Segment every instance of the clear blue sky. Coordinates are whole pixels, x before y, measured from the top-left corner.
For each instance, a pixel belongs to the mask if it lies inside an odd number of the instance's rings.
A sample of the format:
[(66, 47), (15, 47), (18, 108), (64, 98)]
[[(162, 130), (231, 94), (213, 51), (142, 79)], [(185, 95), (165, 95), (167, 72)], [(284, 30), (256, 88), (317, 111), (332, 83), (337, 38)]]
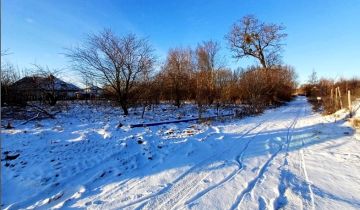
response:
[[(69, 63), (62, 55), (64, 48), (79, 44), (84, 38), (87, 33), (95, 33), (105, 28), (111, 28), (119, 35), (132, 32), (142, 37), (147, 37), (154, 47), (159, 58), (164, 59), (169, 48), (178, 46), (193, 47), (199, 42), (211, 39), (220, 42), (229, 67), (234, 68), (238, 66), (244, 67), (255, 62), (251, 59), (236, 61), (231, 58), (224, 36), (229, 30), (231, 25), (245, 15), (252, 14), (264, 21), (282, 24), (286, 26), (287, 39), (283, 54), (284, 63), (294, 66), (301, 82), (306, 80), (313, 69), (317, 71), (319, 76), (338, 78), (343, 77), (360, 76), (360, 0), (299, 0), (295, 1), (283, 0), (207, 0), (170, 0), (166, 1), (144, 0), (15, 0), (1, 0), (2, 49), (9, 49), (12, 54), (3, 58), (3, 62), (8, 60), (21, 68), (29, 67), (33, 63), (47, 65), (52, 68), (69, 68)], [(68, 70), (67, 79), (74, 80), (73, 74)]]

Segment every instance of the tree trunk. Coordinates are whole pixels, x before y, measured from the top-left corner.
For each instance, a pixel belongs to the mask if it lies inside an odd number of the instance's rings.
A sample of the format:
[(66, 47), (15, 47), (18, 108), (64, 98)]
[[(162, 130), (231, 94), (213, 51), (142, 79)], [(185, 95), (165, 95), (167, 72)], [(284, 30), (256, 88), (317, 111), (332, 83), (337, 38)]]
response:
[(128, 115), (129, 114), (127, 104), (123, 102), (121, 102), (120, 105), (123, 110), (124, 114), (124, 115)]
[(125, 116), (126, 114), (126, 117), (129, 113), (128, 112), (128, 108), (126, 106), (122, 106), (122, 108)]
[(180, 105), (180, 101), (179, 97), (176, 97), (175, 102), (175, 107), (176, 105), (179, 109)]
[(199, 102), (198, 107), (198, 117), (201, 121), (202, 117), (203, 107)]
[(147, 106), (147, 104), (144, 104), (143, 107), (141, 118), (143, 119), (144, 118), (144, 114)]

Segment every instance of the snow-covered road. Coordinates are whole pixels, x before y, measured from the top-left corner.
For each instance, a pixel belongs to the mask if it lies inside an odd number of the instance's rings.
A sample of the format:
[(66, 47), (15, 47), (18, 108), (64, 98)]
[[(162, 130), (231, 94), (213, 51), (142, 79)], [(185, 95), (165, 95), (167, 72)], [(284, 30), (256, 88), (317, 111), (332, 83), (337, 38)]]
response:
[(2, 151), (21, 154), (17, 159), (2, 162), (2, 207), (10, 209), (29, 208), (53, 208), (126, 209), (312, 209), (360, 209), (360, 141), (356, 139), (358, 135), (346, 122), (340, 120), (335, 123), (330, 119), (314, 113), (304, 97), (299, 97), (287, 105), (267, 111), (259, 116), (222, 122), (214, 122), (209, 125), (202, 124), (184, 123), (143, 128), (116, 128), (116, 116), (105, 117), (99, 113), (92, 115), (93, 122), (82, 121), (82, 117), (71, 118), (72, 114), (62, 116), (55, 122), (48, 120), (40, 126), (34, 123), (11, 130), (2, 132)]

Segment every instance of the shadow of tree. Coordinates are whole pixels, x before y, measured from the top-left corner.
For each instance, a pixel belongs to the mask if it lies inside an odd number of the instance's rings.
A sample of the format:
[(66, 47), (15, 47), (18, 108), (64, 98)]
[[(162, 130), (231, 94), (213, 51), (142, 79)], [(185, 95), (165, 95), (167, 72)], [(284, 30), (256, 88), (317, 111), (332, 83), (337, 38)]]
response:
[[(96, 175), (103, 171), (108, 171), (114, 164), (118, 164), (117, 158), (121, 157), (120, 152), (110, 156), (94, 167), (88, 168), (72, 176), (57, 187), (51, 186), (46, 190), (22, 202), (17, 203), (10, 208), (14, 209), (26, 206), (37, 201), (44, 193), (54, 195), (60, 192), (74, 187), (73, 184), (82, 184), (86, 191), (74, 198), (61, 198), (48, 204), (53, 206), (64, 201), (64, 207), (70, 207), (80, 199), (105, 193), (105, 187), (110, 185), (117, 190), (116, 193), (123, 192), (123, 200), (117, 201), (122, 208), (142, 203), (156, 196), (162, 195), (174, 188), (187, 182), (187, 176), (192, 173), (209, 173), (230, 165), (236, 166), (238, 171), (227, 176), (228, 180), (245, 167), (246, 161), (252, 158), (262, 156), (269, 156), (268, 163), (276, 156), (332, 141), (331, 147), (335, 147), (346, 142), (338, 141), (345, 135), (350, 136), (354, 134), (354, 130), (342, 126), (341, 122), (333, 123), (328, 122), (310, 123), (306, 126), (296, 125), (296, 119), (311, 115), (311, 111), (304, 98), (300, 98), (284, 107), (271, 110), (261, 116), (229, 121), (228, 124), (252, 124), (251, 128), (245, 129), (240, 132), (228, 132), (212, 130), (190, 137), (164, 140), (162, 136), (155, 132), (160, 128), (155, 126), (150, 129), (153, 134), (145, 136), (150, 143), (156, 145), (161, 141), (166, 141), (164, 148), (154, 148), (153, 160), (145, 161), (141, 154), (136, 154), (134, 158), (145, 163), (137, 168), (125, 171), (119, 176), (115, 174), (108, 173), (100, 178)], [(131, 194), (131, 189), (140, 183), (131, 181), (139, 181), (143, 184), (152, 177), (173, 169), (179, 169), (179, 174), (173, 173), (177, 177), (166, 176), (168, 184), (157, 186), (149, 195), (143, 195), (136, 199), (132, 199), (127, 194)], [(305, 200), (310, 200), (304, 181), (289, 171), (282, 170), (280, 176), (280, 182), (288, 181), (294, 192), (303, 196)], [(360, 201), (343, 198), (312, 185), (314, 193), (319, 196), (351, 204), (360, 207)], [(277, 204), (281, 207), (286, 204), (286, 200), (280, 195)], [(135, 128), (129, 133), (133, 134), (143, 132), (145, 128)], [(265, 174), (267, 163), (261, 168), (255, 169)], [(220, 123), (214, 122), (213, 126), (225, 126)], [(78, 183), (74, 181), (80, 176), (84, 176)], [(283, 191), (281, 183), (279, 189), (281, 195)], [(200, 192), (201, 197), (209, 191)], [(270, 129), (274, 126), (281, 128)]]

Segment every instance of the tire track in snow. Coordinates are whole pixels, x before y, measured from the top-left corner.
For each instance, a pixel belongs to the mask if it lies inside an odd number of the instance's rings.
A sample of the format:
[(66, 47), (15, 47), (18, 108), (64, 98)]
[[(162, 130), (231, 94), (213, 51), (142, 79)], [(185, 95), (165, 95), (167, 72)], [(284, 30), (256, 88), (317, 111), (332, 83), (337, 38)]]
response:
[[(229, 148), (228, 148), (205, 159), (199, 163), (195, 165), (182, 174), (174, 181), (155, 193), (148, 195), (136, 200), (134, 200), (124, 205), (119, 207), (120, 208), (125, 208), (138, 204), (143, 203), (137, 208), (145, 208), (149, 201), (166, 193), (167, 193), (172, 190), (177, 186), (175, 185), (181, 186), (181, 179), (182, 181), (186, 177), (193, 172), (200, 171), (203, 169), (202, 166), (206, 165), (211, 159), (229, 150)], [(250, 129), (246, 129), (251, 126), (247, 126), (244, 130), (247, 130), (238, 138), (241, 138), (256, 129), (260, 126), (265, 122), (270, 120), (267, 119), (253, 126)], [(217, 134), (219, 134), (219, 131), (215, 129), (215, 132), (212, 132), (205, 136), (205, 139)], [(184, 194), (184, 196), (188, 195), (194, 187), (192, 186), (186, 191), (189, 193)], [(121, 191), (121, 189), (113, 189), (109, 190), (112, 192), (116, 191), (117, 192)], [(193, 183), (198, 183), (200, 182), (196, 181), (200, 179), (195, 179), (197, 176), (195, 176), (194, 181)], [(286, 109), (280, 110), (280, 112), (282, 111), (283, 112), (289, 108), (287, 106)], [(200, 181), (207, 177), (205, 176), (201, 177)], [(109, 192), (105, 194), (113, 194)], [(188, 179), (184, 180), (188, 182)]]
[(243, 199), (245, 195), (250, 194), (253, 190), (258, 182), (264, 178), (264, 175), (269, 165), (276, 156), (283, 150), (284, 146), (286, 146), (288, 150), (290, 142), (290, 139), (291, 135), (290, 135), (298, 120), (300, 111), (298, 112), (295, 118), (288, 127), (287, 130), (286, 145), (282, 144), (276, 152), (272, 154), (268, 160), (262, 165), (258, 173), (255, 177), (254, 179), (247, 183), (247, 187), (239, 193), (235, 201), (230, 208), (232, 210), (237, 208), (240, 206)]
[[(139, 179), (134, 180), (132, 179), (128, 179), (125, 183), (123, 182), (113, 187), (112, 189), (108, 190), (107, 190), (105, 194), (99, 196), (98, 198), (107, 198), (112, 197), (114, 193), (117, 193), (121, 191), (126, 185), (126, 189), (125, 190), (121, 192), (121, 194), (125, 194), (129, 192), (138, 185), (144, 182), (143, 180), (137, 180)], [(108, 192), (110, 191), (111, 193)]]
[[(313, 210), (315, 209), (315, 205), (314, 194), (311, 185), (311, 183), (308, 176), (306, 166), (304, 154), (303, 149), (305, 145), (304, 139), (302, 137), (302, 148), (300, 149), (301, 159), (301, 166), (304, 173), (305, 180), (307, 184), (308, 189), (310, 194), (311, 201), (311, 205)], [(305, 114), (305, 107), (304, 109), (304, 116)]]
[[(269, 128), (268, 126), (264, 127), (256, 133), (253, 137), (248, 140), (245, 146), (237, 156), (236, 154), (235, 161), (238, 167), (238, 169), (237, 169), (230, 173), (230, 174), (220, 181), (209, 187), (201, 191), (191, 198), (185, 202), (186, 205), (190, 205), (197, 200), (211, 191), (217, 188), (234, 179), (243, 169), (243, 163), (242, 165), (243, 159), (243, 155), (244, 155), (253, 139), (259, 135), (261, 131), (262, 131)], [(278, 115), (274, 115), (271, 119), (269, 119), (262, 121), (262, 124), (266, 122), (269, 122), (273, 124), (270, 127), (273, 127), (276, 125), (272, 123), (272, 120), (276, 119), (280, 113)], [(290, 110), (288, 106), (287, 109), (282, 110), (281, 113), (283, 113), (288, 110)]]
[(252, 137), (246, 142), (245, 146), (238, 155), (237, 154), (234, 161), (238, 167), (237, 169), (236, 169), (228, 175), (223, 179), (215, 184), (201, 191), (191, 198), (184, 203), (187, 205), (189, 205), (208, 193), (213, 190), (217, 188), (234, 179), (243, 169), (243, 155), (244, 155), (253, 139), (255, 139), (260, 133), (260, 132), (264, 130), (275, 126), (274, 123), (273, 125), (264, 127), (261, 129)]
[[(169, 192), (175, 188), (177, 184), (179, 186), (183, 186), (177, 191), (182, 191), (186, 192), (183, 189), (185, 184), (179, 184), (185, 177), (186, 176), (192, 172), (199, 171), (203, 170), (202, 166), (206, 165), (207, 162), (211, 160), (211, 158), (214, 158), (233, 149), (234, 148), (228, 148), (226, 149), (221, 151), (205, 159), (199, 163), (194, 166), (184, 173), (174, 181), (167, 186), (166, 188), (161, 190), (156, 193), (142, 198), (122, 206), (119, 208), (126, 208), (140, 203), (146, 201), (146, 202), (137, 207), (137, 209), (141, 209), (145, 208), (149, 205), (153, 205), (153, 208), (158, 207), (156, 204), (147, 204), (152, 201), (151, 200), (151, 199), (155, 199), (151, 202), (156, 203), (156, 198), (156, 197), (165, 195), (162, 195)], [(258, 128), (266, 122), (270, 121), (269, 119), (265, 119), (249, 129), (244, 132), (239, 138), (240, 139), (242, 138), (251, 132)], [(208, 174), (203, 176), (201, 179), (192, 178), (197, 180), (197, 181), (193, 183), (199, 183), (208, 176), (211, 172), (208, 172)], [(187, 193), (183, 196), (187, 196), (191, 190), (195, 188), (192, 184), (192, 187), (188, 188)], [(282, 110), (281, 109), (279, 114), (288, 110), (291, 107), (284, 107), (286, 108)], [(193, 180), (186, 179), (184, 182), (187, 183), (192, 183)], [(182, 197), (174, 204), (178, 204), (181, 200), (182, 201), (184, 197)], [(163, 203), (166, 203), (166, 200), (165, 200), (158, 205), (163, 205)], [(214, 132), (210, 134), (220, 134), (222, 133)], [(277, 115), (273, 115), (272, 119), (277, 117)], [(254, 135), (259, 135), (259, 130), (256, 134)], [(208, 138), (211, 135), (207, 135)], [(171, 206), (174, 207), (178, 205), (176, 205)]]
[[(203, 167), (205, 166), (215, 158), (231, 150), (231, 147), (221, 151), (211, 156), (206, 158), (183, 173), (171, 183), (166, 186), (166, 187), (155, 193), (144, 197), (140, 199), (121, 206), (118, 208), (126, 208), (140, 203), (146, 201), (146, 204), (142, 204), (137, 208), (147, 208), (148, 205), (153, 206), (153, 208), (150, 207), (149, 209), (158, 208), (158, 206), (165, 205), (172, 197), (176, 196), (177, 193), (172, 194), (176, 194), (172, 196), (166, 196), (166, 194), (170, 192), (175, 190), (176, 192), (182, 192), (181, 194), (187, 195), (188, 193), (185, 194), (185, 192), (190, 192), (195, 186), (188, 183), (198, 183), (205, 178), (210, 174), (206, 174), (200, 177), (195, 176), (190, 180), (186, 177), (193, 172), (196, 173), (201, 172), (204, 168)], [(241, 138), (253, 131), (263, 124), (266, 121), (262, 121), (244, 132), (239, 138)], [(220, 135), (222, 133), (214, 133), (214, 135), (210, 135), (206, 137), (213, 136), (216, 134)], [(159, 196), (163, 196), (163, 199), (158, 198)], [(186, 185), (191, 185), (187, 188)], [(163, 202), (159, 202), (160, 199)], [(185, 188), (188, 190), (184, 190)]]
[[(233, 178), (239, 173), (242, 171), (242, 167), (241, 159), (243, 155), (247, 149), (252, 139), (253, 139), (258, 135), (259, 135), (261, 131), (269, 127), (269, 125), (267, 125), (258, 131), (257, 131), (253, 137), (249, 139), (245, 146), (240, 153), (240, 154), (236, 156), (235, 161), (237, 164), (239, 168), (235, 171), (225, 178), (225, 180), (221, 181), (219, 185), (223, 184)], [(190, 194), (190, 190), (191, 192), (197, 185), (199, 183), (212, 173), (210, 172), (206, 173), (202, 178), (195, 182), (196, 186), (192, 185), (191, 189), (182, 197), (180, 196), (179, 198), (179, 193), (177, 195), (178, 199), (169, 199), (172, 200), (176, 200), (176, 202), (174, 203), (170, 203), (173, 205), (168, 205), (168, 208), (174, 209), (175, 208), (180, 204), (180, 202), (184, 200), (186, 196)], [(252, 131), (258, 128), (266, 122), (271, 122), (275, 117), (276, 119), (277, 115), (275, 115), (270, 119), (266, 119), (257, 124), (256, 126), (251, 129), (240, 136), (239, 138), (243, 138), (244, 136), (248, 134)], [(209, 187), (211, 188), (207, 191), (203, 191), (197, 194), (202, 196), (204, 195), (211, 190), (216, 188), (216, 186), (212, 187)], [(192, 202), (199, 198), (196, 195), (192, 197), (195, 199), (191, 199), (190, 198), (191, 202), (187, 201), (186, 200), (185, 204), (188, 204)], [(219, 155), (223, 154), (224, 152), (228, 152), (233, 150), (235, 148), (230, 148), (218, 154)], [(280, 112), (285, 112), (285, 110), (289, 109), (289, 107), (288, 107)], [(180, 192), (184, 192), (183, 188)], [(271, 127), (275, 125), (273, 124), (272, 123)]]
[(304, 156), (303, 150), (300, 150), (301, 156), (301, 160), (302, 168), (304, 173), (305, 179), (307, 186), (308, 189), (310, 194), (311, 204), (313, 210), (315, 209), (315, 204), (314, 195), (311, 185), (311, 183), (308, 177), (305, 161)]
[[(125, 208), (138, 204), (165, 193), (170, 190), (173, 186), (173, 185), (181, 180), (186, 176), (192, 172), (196, 170), (196, 168), (202, 165), (204, 165), (208, 158), (206, 158), (193, 166), (189, 169), (184, 172), (180, 175), (173, 181), (169, 184), (166, 184), (165, 187), (162, 188), (158, 191), (149, 195), (143, 197), (139, 199), (135, 200), (132, 201), (119, 207), (120, 208)], [(201, 139), (205, 139), (216, 134), (220, 134), (215, 126), (212, 128), (216, 131), (208, 133), (204, 138)], [(114, 189), (114, 191), (109, 192), (106, 193), (110, 195), (113, 194), (115, 190), (115, 192), (121, 191), (121, 189)], [(214, 155), (212, 156), (210, 156), (210, 158), (214, 157)], [(140, 206), (144, 206), (144, 203), (143, 205)], [(139, 182), (140, 183), (141, 179)]]
[[(281, 172), (280, 173), (280, 183), (278, 187), (279, 195), (274, 201), (274, 205), (275, 209), (283, 208), (287, 203), (287, 198), (285, 194), (287, 189), (290, 188), (291, 190), (290, 180), (290, 176), (293, 176), (290, 171), (289, 168), (289, 159), (288, 161), (289, 153), (289, 149), (292, 136), (289, 137), (291, 138), (288, 138), (286, 151), (283, 164), (280, 168)], [(302, 146), (299, 150), (300, 156), (300, 166), (304, 173), (305, 178), (305, 182), (310, 195), (311, 208), (315, 210), (314, 198), (313, 193), (307, 174), (305, 163), (304, 154), (303, 154), (304, 140), (305, 139), (301, 138)], [(303, 112), (304, 117), (305, 115), (305, 111), (306, 107), (304, 106), (302, 110)], [(300, 198), (301, 202), (302, 202), (301, 206), (304, 206), (303, 202), (303, 198)]]
[[(72, 198), (71, 202), (66, 202), (69, 203), (74, 203), (78, 200), (82, 199), (83, 197), (94, 196), (91, 200), (100, 200), (104, 198), (108, 198), (119, 192), (122, 194), (120, 195), (125, 195), (140, 184), (144, 183), (146, 181), (142, 179), (135, 179), (133, 178), (138, 176), (140, 177), (144, 175), (136, 172), (131, 175), (124, 176), (128, 178), (126, 179), (108, 189), (104, 192), (100, 194), (96, 194), (94, 195), (90, 192), (83, 193), (82, 196), (76, 198), (76, 200)], [(129, 156), (126, 158), (127, 162), (135, 158), (140, 154), (136, 153)], [(92, 189), (91, 185), (94, 180), (89, 180), (88, 182), (83, 185), (87, 188)], [(155, 162), (154, 164), (151, 164), (145, 167), (149, 168), (152, 168), (160, 164), (159, 162)], [(132, 138), (133, 134), (128, 136), (124, 138)], [(128, 200), (128, 197), (124, 197), (123, 200)], [(145, 133), (140, 133), (143, 134)], [(99, 163), (100, 164), (103, 162)]]

